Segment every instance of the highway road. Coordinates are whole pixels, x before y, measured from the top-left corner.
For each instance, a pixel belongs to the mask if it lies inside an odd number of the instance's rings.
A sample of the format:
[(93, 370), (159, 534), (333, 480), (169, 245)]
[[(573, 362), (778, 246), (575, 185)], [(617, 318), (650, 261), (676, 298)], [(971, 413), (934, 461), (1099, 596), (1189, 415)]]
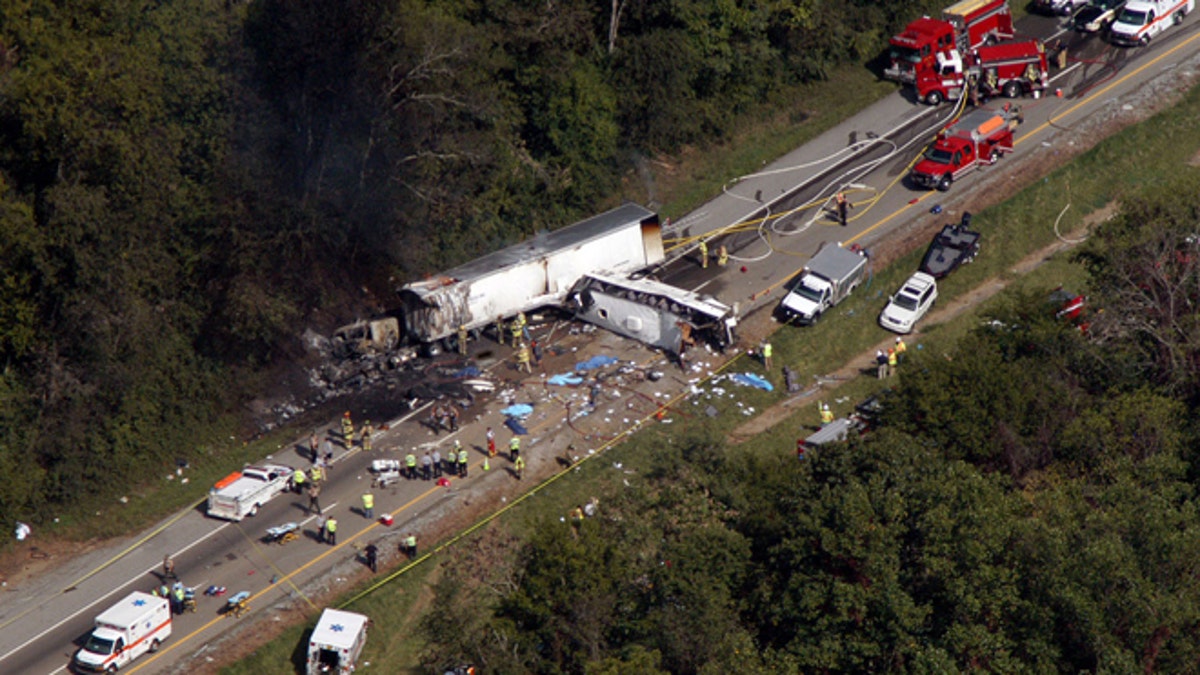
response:
[[(208, 519), (199, 507), (169, 516), (148, 532), (133, 534), (112, 546), (73, 558), (54, 572), (5, 590), (0, 618), (0, 673), (61, 673), (88, 632), (93, 616), (132, 590), (154, 588), (164, 552), (173, 554), (182, 581), (201, 588), (214, 585), (255, 593), (250, 605), (256, 617), (269, 616), (280, 606), (297, 605), (314, 615), (320, 603), (311, 596), (338, 584), (337, 574), (352, 568), (356, 548), (365, 542), (398, 536), (411, 526), (423, 531), (469, 498), (465, 490), (440, 488), (421, 482), (405, 482), (378, 495), (377, 512), (395, 512), (398, 524), (388, 529), (355, 513), (371, 459), (360, 452), (340, 450), (321, 500), (326, 511), (335, 513), (343, 527), (337, 548), (315, 542), (316, 521), (304, 511), (305, 500), (288, 495), (265, 506), (258, 516), (238, 524)], [(888, 233), (932, 216), (928, 208), (937, 202), (949, 209), (988, 188), (996, 173), (985, 169), (957, 182), (948, 194), (913, 190), (902, 180), (912, 159), (952, 110), (950, 105), (933, 108), (913, 102), (909, 93), (898, 92), (755, 174), (729, 183), (723, 193), (668, 228), (668, 235), (692, 242), (697, 235), (730, 232), (708, 246), (724, 241), (734, 257), (729, 267), (700, 269), (684, 245), (659, 275), (668, 282), (709, 293), (745, 312), (777, 303), (781, 287), (825, 241), (857, 242), (874, 249), (887, 245)], [(1073, 61), (1052, 83), (1064, 96), (1022, 101), (1026, 121), (1017, 132), (1016, 157), (1050, 153), (1088, 116), (1112, 114), (1136, 88), (1196, 58), (1200, 47), (1200, 19), (1191, 17), (1144, 49), (1116, 49), (1096, 38), (1062, 31), (1062, 20), (1037, 16), (1024, 18), (1017, 27), (1026, 35), (1067, 41)], [(200, 611), (177, 618), (175, 632), (159, 654), (139, 660), (128, 671), (143, 673), (173, 672), (182, 663), (202, 659), (220, 649), (218, 638), (240, 620), (221, 616), (222, 598), (201, 598)], [(678, 376), (644, 384), (608, 422), (630, 428), (654, 410), (650, 402), (681, 394), (689, 384)], [(447, 434), (435, 439), (416, 423), (425, 413), (420, 409), (393, 419), (376, 444), (383, 447), (409, 447), (451, 440)], [(547, 462), (577, 436), (579, 418), (569, 433), (552, 436), (551, 428), (564, 428), (562, 421), (546, 420), (534, 431), (535, 451)], [(854, 184), (852, 220), (844, 229), (822, 214), (821, 206), (842, 184)], [(290, 521), (302, 523), (303, 540), (284, 545), (261, 542), (264, 528)], [(468, 447), (479, 444), (485, 424), (499, 428), (498, 405), (488, 404), (482, 418), (465, 425), (459, 436)], [(473, 452), (473, 480), (515, 486), (503, 460), (493, 460), (493, 471), (481, 478), (479, 452)], [(288, 464), (308, 466), (297, 448), (283, 447), (273, 459)], [(590, 340), (610, 350), (625, 341), (599, 334)], [(583, 346), (589, 336), (569, 336), (561, 344)], [(737, 224), (783, 213), (755, 227)]]

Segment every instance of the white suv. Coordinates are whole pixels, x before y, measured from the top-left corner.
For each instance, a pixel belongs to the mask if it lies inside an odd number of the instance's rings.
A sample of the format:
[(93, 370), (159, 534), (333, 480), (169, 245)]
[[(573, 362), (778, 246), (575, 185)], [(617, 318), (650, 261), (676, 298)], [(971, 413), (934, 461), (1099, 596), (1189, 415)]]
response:
[(910, 333), (916, 324), (927, 312), (938, 296), (936, 280), (926, 273), (918, 272), (912, 275), (895, 295), (891, 296), (889, 303), (880, 314), (879, 322), (882, 327), (891, 331), (904, 334)]

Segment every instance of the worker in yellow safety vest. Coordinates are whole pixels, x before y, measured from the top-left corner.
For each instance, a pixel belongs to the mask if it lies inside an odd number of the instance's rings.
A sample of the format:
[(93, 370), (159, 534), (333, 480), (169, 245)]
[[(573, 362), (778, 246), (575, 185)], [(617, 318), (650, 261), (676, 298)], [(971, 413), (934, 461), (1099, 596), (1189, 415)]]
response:
[(532, 373), (531, 362), (531, 357), (529, 349), (524, 343), (520, 343), (516, 357), (518, 371), (524, 371), (531, 374)]
[(370, 520), (374, 518), (374, 495), (369, 491), (362, 495), (363, 508), (365, 517)]
[(307, 477), (305, 473), (302, 469), (298, 468), (293, 471), (292, 484), (297, 494), (300, 494), (303, 490)]
[(708, 262), (708, 249), (707, 244), (703, 239), (699, 243), (699, 252), (700, 260), (702, 268), (706, 269)]
[(823, 426), (830, 423), (835, 419), (832, 412), (827, 404), (822, 403), (819, 404), (821, 409), (820, 414), (821, 423)]
[(350, 412), (346, 411), (343, 416), (341, 424), (344, 443), (344, 447), (348, 450), (350, 449), (353, 439), (354, 428)]
[(717, 263), (719, 267), (724, 267), (728, 264), (729, 256), (728, 251), (725, 245), (721, 244), (718, 249), (717, 256)]

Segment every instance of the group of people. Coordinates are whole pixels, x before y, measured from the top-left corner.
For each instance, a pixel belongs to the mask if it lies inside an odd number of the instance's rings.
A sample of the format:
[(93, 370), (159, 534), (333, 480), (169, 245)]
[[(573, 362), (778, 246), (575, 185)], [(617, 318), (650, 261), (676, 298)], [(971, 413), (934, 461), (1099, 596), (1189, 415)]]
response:
[(431, 407), (429, 425), (432, 430), (437, 433), (444, 429), (454, 432), (458, 430), (458, 424), (459, 414), (457, 406), (452, 403), (443, 404), (439, 403)]
[(887, 349), (886, 353), (882, 350), (877, 350), (875, 359), (878, 379), (884, 379), (895, 374), (897, 366), (902, 360), (907, 347), (902, 337), (895, 337), (895, 344)]
[[(701, 238), (698, 245), (698, 251), (702, 268), (707, 268), (710, 256), (707, 241)], [(723, 267), (727, 265), (729, 258), (729, 254), (726, 246), (722, 243), (717, 250), (717, 263), (719, 267)]]
[[(196, 603), (193, 589), (184, 586), (176, 574), (174, 560), (167, 554), (163, 560), (163, 571), (160, 577), (160, 585), (151, 591), (152, 595), (168, 599), (172, 613), (181, 614), (185, 611), (196, 611)], [(174, 580), (173, 585), (168, 585), (168, 580)]]

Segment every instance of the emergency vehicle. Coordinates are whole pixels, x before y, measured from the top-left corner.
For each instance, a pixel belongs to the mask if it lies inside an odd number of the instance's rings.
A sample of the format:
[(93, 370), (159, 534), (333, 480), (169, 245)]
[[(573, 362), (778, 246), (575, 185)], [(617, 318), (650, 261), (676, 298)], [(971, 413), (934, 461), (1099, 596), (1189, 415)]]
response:
[(936, 56), (937, 68), (933, 70), (923, 70), (918, 73), (915, 85), (919, 99), (935, 106), (945, 100), (958, 100), (974, 85), (982, 95), (989, 97), (1002, 94), (1012, 99), (1030, 92), (1036, 99), (1049, 86), (1049, 72), (1045, 48), (1041, 40), (1032, 40), (980, 47), (963, 58), (956, 49)]
[(288, 466), (267, 464), (262, 466), (251, 466), (227, 476), (210, 488), (207, 505), (207, 512), (209, 516), (235, 521), (240, 521), (247, 516), (255, 516), (262, 505), (289, 488), (294, 469)]
[(348, 675), (354, 672), (359, 657), (365, 645), (369, 620), (366, 615), (328, 608), (323, 612), (310, 637), (307, 652), (307, 675), (322, 675), (328, 673), (339, 675)]
[(1172, 25), (1179, 25), (1186, 15), (1194, 9), (1195, 0), (1130, 0), (1117, 16), (1110, 28), (1109, 37), (1114, 44), (1128, 46), (1145, 46), (1157, 35)]
[(94, 629), (83, 646), (75, 655), (74, 664), (78, 671), (114, 673), (144, 653), (157, 651), (160, 644), (172, 634), (171, 612), (168, 599), (141, 592), (134, 592), (96, 617)]
[(935, 69), (935, 55), (957, 49), (961, 55), (978, 46), (1012, 38), (1014, 34), (1011, 11), (1007, 0), (963, 0), (943, 10), (941, 18), (923, 17), (912, 22), (900, 33), (889, 40), (889, 65), (884, 71), (884, 78), (906, 83), (914, 83), (918, 71)]
[(1013, 151), (1013, 130), (1024, 119), (1018, 109), (1010, 104), (1006, 104), (1003, 110), (978, 109), (966, 114), (943, 130), (920, 162), (914, 167), (910, 177), (914, 185), (925, 188), (935, 188), (941, 191), (947, 191), (954, 181), (964, 174), (979, 167), (995, 163), (1005, 153)]

